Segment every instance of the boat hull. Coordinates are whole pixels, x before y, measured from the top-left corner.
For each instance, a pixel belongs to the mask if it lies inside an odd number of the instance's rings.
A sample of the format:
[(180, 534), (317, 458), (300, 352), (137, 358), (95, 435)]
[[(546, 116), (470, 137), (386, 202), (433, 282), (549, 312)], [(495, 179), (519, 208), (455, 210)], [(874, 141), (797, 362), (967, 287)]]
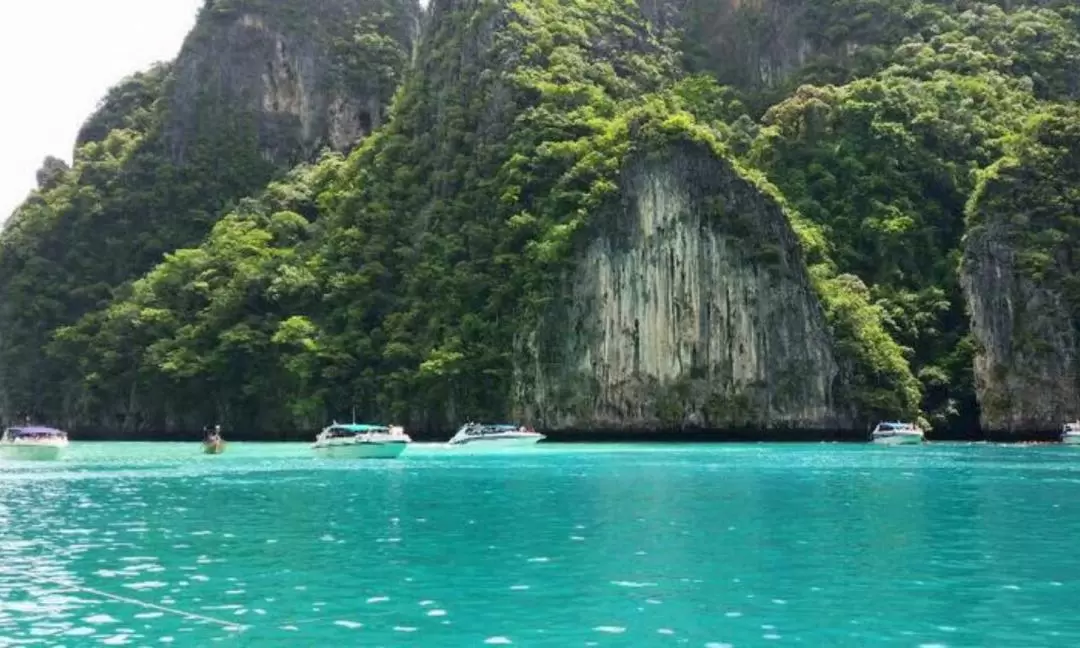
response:
[(465, 448), (475, 451), (512, 449), (533, 446), (546, 437), (536, 433), (535, 435), (495, 436), (477, 436), (451, 440), (447, 445), (452, 448), (460, 449)]
[(919, 434), (895, 434), (886, 436), (876, 436), (872, 438), (871, 442), (878, 445), (917, 445), (923, 443), (924, 439), (923, 435)]
[(59, 459), (66, 449), (66, 444), (36, 444), (2, 443), (0, 447), (0, 458), (16, 460), (46, 461)]
[(317, 444), (313, 446), (314, 451), (321, 456), (336, 458), (394, 459), (400, 456), (405, 450), (408, 445), (408, 441), (386, 441), (384, 442), (364, 442), (329, 444)]

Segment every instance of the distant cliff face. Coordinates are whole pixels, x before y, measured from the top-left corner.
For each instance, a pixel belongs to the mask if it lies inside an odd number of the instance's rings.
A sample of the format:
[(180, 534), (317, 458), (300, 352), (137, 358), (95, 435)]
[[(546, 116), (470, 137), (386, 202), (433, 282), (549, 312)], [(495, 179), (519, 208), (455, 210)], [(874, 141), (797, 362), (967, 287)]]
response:
[(833, 402), (833, 387), (838, 371), (822, 310), (810, 285), (795, 236), (782, 210), (727, 162), (689, 144), (631, 160), (622, 172), (620, 207), (597, 221), (565, 287), (564, 296), (523, 343), (528, 359), (518, 370), (518, 400), (527, 418), (549, 428), (660, 428), (685, 425), (820, 428), (846, 424)]
[(1080, 144), (1080, 112), (1070, 106), (1058, 106), (1039, 116), (1013, 145), (1009, 155), (986, 172), (969, 206), (969, 232), (965, 239), (961, 278), (971, 314), (972, 331), (978, 343), (975, 373), (983, 429), (995, 432), (1016, 433), (1058, 430), (1064, 421), (1080, 418), (1080, 263), (1075, 256), (1075, 246), (1080, 237), (1076, 216), (1080, 211)]
[(986, 431), (1015, 433), (1055, 430), (1065, 421), (1075, 418), (1080, 410), (1080, 383), (1077, 372), (1080, 362), (1080, 345), (1068, 305), (1060, 289), (1023, 277), (1018, 268), (1017, 252), (1008, 240), (1007, 225), (999, 221), (971, 233), (966, 242), (963, 282), (968, 296), (973, 331), (979, 343), (979, 351), (975, 359), (975, 376), (981, 410), (981, 424)]
[(681, 32), (680, 47), (695, 65), (716, 72), (722, 81), (742, 87), (753, 88), (775, 85), (806, 63), (813, 50), (805, 20), (806, 0), (644, 0), (640, 0), (639, 4), (648, 19), (663, 30)]
[(838, 82), (848, 79), (856, 69), (870, 70), (882, 61), (876, 47), (895, 45), (909, 32), (904, 28), (908, 10), (915, 4), (915, 0), (895, 0), (877, 3), (856, 3), (833, 0), (638, 0), (638, 4), (647, 19), (664, 35), (664, 40), (683, 53), (686, 64), (691, 70), (711, 72), (723, 83), (747, 90), (774, 90), (784, 86), (793, 79)]
[(292, 1), (208, 0), (195, 30), (189, 36), (173, 67), (164, 137), (172, 156), (183, 159), (198, 138), (215, 137), (218, 131), (253, 135), (265, 160), (290, 164), (309, 157), (323, 146), (346, 151), (384, 121), (385, 110), (411, 52), (420, 10), (418, 2), (370, 0), (297, 3)]

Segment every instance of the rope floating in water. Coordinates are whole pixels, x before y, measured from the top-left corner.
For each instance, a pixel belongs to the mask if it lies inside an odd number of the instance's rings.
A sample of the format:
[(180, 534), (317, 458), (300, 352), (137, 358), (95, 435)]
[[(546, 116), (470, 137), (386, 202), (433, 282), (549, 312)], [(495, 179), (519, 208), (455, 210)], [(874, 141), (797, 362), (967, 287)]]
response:
[(31, 581), (51, 583), (69, 589), (84, 592), (116, 601), (131, 604), (172, 614), (185, 618), (204, 621), (220, 625), (230, 630), (241, 631), (249, 628), (250, 626), (200, 614), (185, 611), (114, 594), (49, 577), (45, 577), (5, 567), (0, 567), (0, 573), (4, 573), (22, 577)]

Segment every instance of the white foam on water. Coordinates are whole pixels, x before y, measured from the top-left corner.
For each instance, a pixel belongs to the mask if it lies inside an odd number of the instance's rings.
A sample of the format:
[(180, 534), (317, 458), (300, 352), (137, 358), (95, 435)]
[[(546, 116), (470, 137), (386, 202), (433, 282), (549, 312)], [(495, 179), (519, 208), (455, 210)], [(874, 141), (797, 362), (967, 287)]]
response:
[(502, 636), (493, 636), (485, 639), (484, 643), (490, 645), (507, 645), (512, 644), (511, 640), (506, 637)]
[(657, 599), (649, 598), (651, 599), (647, 599), (644, 601), (648, 604), (654, 605), (658, 605), (663, 604), (661, 600)]
[(611, 584), (621, 587), (633, 588), (637, 588), (654, 587), (658, 585), (655, 583), (647, 582), (625, 581), (611, 581)]
[(742, 613), (738, 611), (730, 611), (725, 613), (725, 617), (732, 618), (737, 618), (742, 616)]
[(434, 604), (436, 602), (432, 600), (420, 600), (418, 604), (423, 607), (426, 607)]
[(779, 605), (786, 605), (787, 601), (783, 599), (772, 599), (772, 603)]
[(720, 642), (708, 642), (705, 644), (705, 648), (734, 648), (733, 644)]
[(371, 604), (385, 602), (391, 600), (386, 596), (377, 596), (375, 597), (371, 597), (366, 600), (366, 603)]
[(437, 617), (441, 617), (447, 614), (446, 610), (440, 609), (433, 609), (428, 612), (426, 616)]
[(571, 537), (570, 535), (570, 540), (575, 541), (584, 541), (586, 538), (582, 536), (572, 535)]
[(346, 620), (338, 620), (334, 621), (334, 625), (351, 629), (354, 629), (363, 627), (363, 624), (358, 622)]
[(172, 643), (176, 640), (171, 636), (164, 636), (159, 639), (160, 644), (161, 643)]
[(93, 628), (83, 627), (76, 627), (68, 630), (63, 633), (64, 635), (77, 636), (84, 636), (94, 634), (95, 630)]
[(1002, 587), (1002, 589), (1014, 591), (1017, 591), (1021, 589), (1019, 586), (1010, 584), (1011, 585), (1006, 585)]
[(513, 585), (508, 589), (512, 590), (517, 591), (522, 591), (530, 589), (530, 585)]
[(593, 628), (594, 631), (613, 634), (620, 634), (626, 631), (626, 627), (616, 626), (598, 626)]
[(674, 635), (675, 631), (671, 629), (667, 628), (661, 628), (657, 630), (657, 633), (663, 635)]
[(417, 629), (416, 627), (402, 626), (395, 626), (393, 631), (407, 633), (415, 632)]
[(763, 635), (764, 640), (765, 639), (772, 640), (777, 640), (781, 638), (781, 635), (773, 633), (768, 633)]
[(131, 642), (129, 640), (132, 635), (118, 634), (120, 635), (115, 635), (102, 640), (101, 643), (108, 645), (123, 645)]
[(154, 612), (148, 612), (136, 613), (133, 618), (142, 619), (148, 619), (159, 618), (164, 616), (164, 612), (152, 611)]
[(140, 582), (125, 584), (124, 587), (139, 591), (143, 590), (156, 589), (166, 587), (168, 583), (157, 581), (143, 581), (145, 582)]
[(288, 631), (297, 631), (300, 629), (296, 626), (292, 625), (284, 625), (286, 626), (281, 626), (280, 629)]
[(527, 562), (534, 563), (545, 563), (550, 561), (550, 558), (546, 557), (532, 557), (534, 558), (529, 558)]
[(86, 622), (95, 625), (111, 623), (117, 623), (120, 621), (106, 614), (99, 614), (82, 619)]

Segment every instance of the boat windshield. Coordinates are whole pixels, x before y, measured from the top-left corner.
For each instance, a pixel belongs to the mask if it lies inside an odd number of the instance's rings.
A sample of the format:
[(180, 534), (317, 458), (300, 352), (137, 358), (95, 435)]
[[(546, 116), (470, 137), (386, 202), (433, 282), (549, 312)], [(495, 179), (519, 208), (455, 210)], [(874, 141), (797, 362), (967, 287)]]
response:
[(520, 426), (509, 424), (485, 424), (469, 423), (462, 427), (460, 431), (470, 436), (480, 436), (510, 432), (514, 432), (520, 430)]
[(390, 430), (386, 426), (366, 424), (336, 424), (327, 429), (328, 436), (335, 437), (346, 437), (369, 433), (386, 433)]
[(67, 436), (65, 432), (51, 428), (41, 427), (25, 427), (23, 428), (11, 428), (7, 431), (9, 436), (16, 439), (49, 438), (55, 438)]
[(878, 431), (899, 431), (914, 430), (915, 426), (911, 423), (893, 422), (883, 422), (878, 425)]

